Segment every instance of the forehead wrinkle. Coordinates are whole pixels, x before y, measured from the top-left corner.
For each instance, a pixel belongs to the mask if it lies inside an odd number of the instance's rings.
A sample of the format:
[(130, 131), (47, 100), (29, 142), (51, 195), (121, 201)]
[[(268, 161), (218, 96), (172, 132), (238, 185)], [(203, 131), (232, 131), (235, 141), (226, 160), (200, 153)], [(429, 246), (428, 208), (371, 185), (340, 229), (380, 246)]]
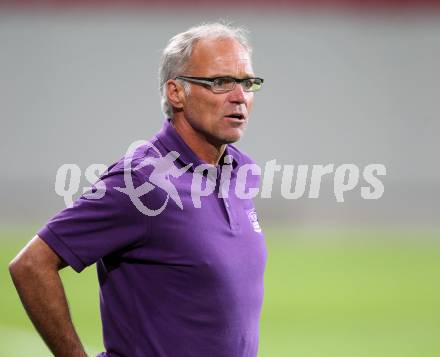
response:
[(241, 44), (234, 40), (228, 39), (221, 40), (201, 40), (196, 44), (188, 64), (187, 70), (191, 72), (191, 75), (198, 75), (203, 76), (208, 74), (212, 76), (215, 73), (219, 72), (223, 75), (242, 74), (249, 75), (253, 73), (252, 65), (250, 55)]
[(193, 75), (200, 76), (213, 76), (218, 77), (222, 76), (241, 77), (245, 77), (254, 76), (251, 62), (249, 58), (242, 60), (236, 60), (236, 58), (227, 58), (220, 56), (210, 62), (206, 62), (199, 66), (190, 66), (189, 69)]

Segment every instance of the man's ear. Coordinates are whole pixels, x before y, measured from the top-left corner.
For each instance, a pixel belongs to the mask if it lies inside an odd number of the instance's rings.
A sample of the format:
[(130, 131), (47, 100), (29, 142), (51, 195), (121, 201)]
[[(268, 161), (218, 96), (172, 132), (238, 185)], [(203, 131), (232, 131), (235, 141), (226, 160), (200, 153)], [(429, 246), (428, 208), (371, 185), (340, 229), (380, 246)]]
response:
[(165, 84), (166, 88), (166, 92), (169, 103), (175, 108), (180, 109), (182, 109), (185, 103), (185, 95), (183, 86), (178, 81), (171, 79), (169, 79)]

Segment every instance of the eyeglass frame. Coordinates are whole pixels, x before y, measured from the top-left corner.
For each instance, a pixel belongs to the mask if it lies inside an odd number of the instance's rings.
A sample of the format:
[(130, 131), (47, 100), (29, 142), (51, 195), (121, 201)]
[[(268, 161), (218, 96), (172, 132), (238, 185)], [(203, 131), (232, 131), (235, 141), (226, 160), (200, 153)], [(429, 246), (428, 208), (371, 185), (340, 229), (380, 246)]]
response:
[[(252, 79), (256, 79), (261, 80), (261, 86), (264, 82), (264, 79), (259, 77), (249, 77), (241, 79), (228, 76), (210, 77), (202, 77), (182, 76), (178, 76), (173, 79), (178, 80), (178, 79), (183, 80), (197, 84), (202, 84), (209, 86), (214, 93), (226, 93), (231, 91), (235, 89), (237, 83), (239, 83), (242, 87), (245, 92), (250, 92), (252, 93), (257, 91), (246, 90), (243, 86), (242, 83), (247, 80)], [(232, 79), (234, 82), (234, 86), (230, 90), (220, 91), (214, 91), (213, 86), (215, 79)], [(258, 92), (261, 88), (257, 90)]]

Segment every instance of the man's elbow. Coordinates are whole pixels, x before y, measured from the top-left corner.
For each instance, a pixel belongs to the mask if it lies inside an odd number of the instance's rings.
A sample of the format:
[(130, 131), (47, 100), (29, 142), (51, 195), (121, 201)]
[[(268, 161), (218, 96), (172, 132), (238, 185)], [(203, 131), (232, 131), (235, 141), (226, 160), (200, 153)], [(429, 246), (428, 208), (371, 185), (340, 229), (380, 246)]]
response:
[(9, 271), (14, 281), (20, 279), (29, 278), (36, 275), (39, 271), (44, 270), (50, 267), (50, 265), (54, 264), (52, 256), (54, 254), (38, 236), (35, 236), (16, 256), (9, 264)]
[(17, 255), (9, 264), (9, 272), (15, 284), (21, 280), (25, 281), (42, 278), (61, 269), (67, 265), (40, 237), (35, 236)]
[(35, 266), (32, 262), (32, 258), (22, 252), (20, 252), (9, 264), (9, 272), (14, 283), (16, 283), (22, 279), (29, 276), (32, 271), (33, 266), (35, 270)]

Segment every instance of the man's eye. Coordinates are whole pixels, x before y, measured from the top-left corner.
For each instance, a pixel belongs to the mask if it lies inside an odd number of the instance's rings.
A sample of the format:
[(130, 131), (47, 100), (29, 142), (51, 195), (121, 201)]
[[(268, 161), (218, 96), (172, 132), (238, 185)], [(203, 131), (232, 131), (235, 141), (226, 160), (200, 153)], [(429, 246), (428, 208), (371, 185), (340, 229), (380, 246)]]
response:
[(251, 89), (254, 83), (255, 82), (251, 79), (247, 79), (243, 81), (243, 84), (244, 88), (249, 89)]
[(214, 85), (221, 87), (228, 86), (234, 81), (228, 78), (218, 78), (214, 81)]

